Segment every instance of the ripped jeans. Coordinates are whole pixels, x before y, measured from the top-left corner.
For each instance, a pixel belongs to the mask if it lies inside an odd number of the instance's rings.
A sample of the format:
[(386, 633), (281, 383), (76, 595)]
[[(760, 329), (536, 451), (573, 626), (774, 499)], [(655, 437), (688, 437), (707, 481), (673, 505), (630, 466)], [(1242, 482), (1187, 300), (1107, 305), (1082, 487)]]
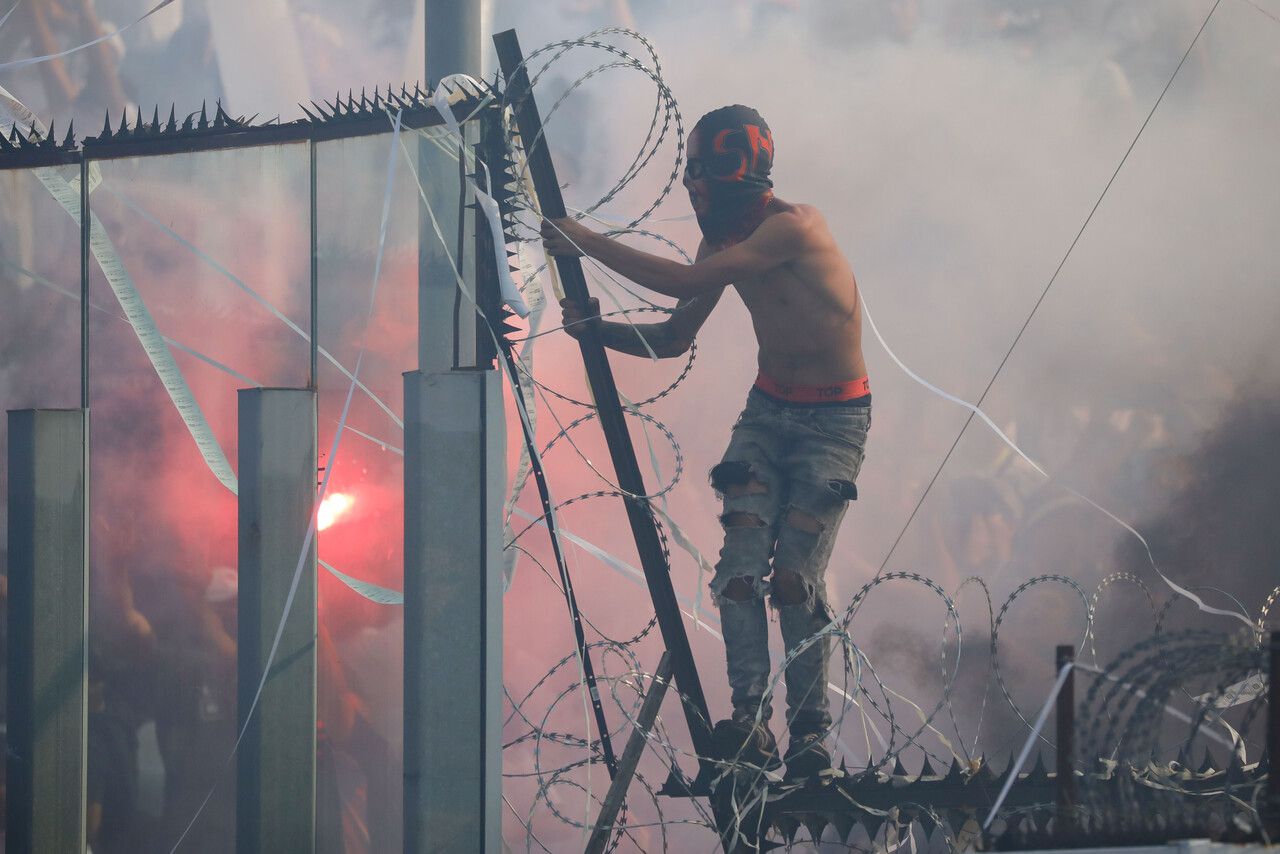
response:
[[(788, 654), (831, 622), (824, 576), (848, 502), (858, 497), (855, 482), (861, 466), (871, 418), (870, 396), (853, 401), (807, 405), (784, 402), (752, 388), (722, 461), (710, 471), (712, 486), (723, 499), (724, 542), (710, 587), (720, 611), (735, 718), (754, 718), (759, 710), (766, 721), (773, 711), (765, 699), (770, 673), (765, 596), (771, 594)], [(827, 730), (831, 724), (826, 686), (830, 639), (822, 638), (797, 655), (785, 671), (788, 725), (793, 733)]]

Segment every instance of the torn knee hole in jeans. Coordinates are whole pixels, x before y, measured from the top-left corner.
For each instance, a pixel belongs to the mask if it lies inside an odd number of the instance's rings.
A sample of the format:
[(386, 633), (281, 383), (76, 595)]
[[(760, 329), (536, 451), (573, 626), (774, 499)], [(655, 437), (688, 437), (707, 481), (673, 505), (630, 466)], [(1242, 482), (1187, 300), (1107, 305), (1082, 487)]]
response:
[(744, 576), (730, 579), (725, 586), (722, 594), (724, 598), (734, 601), (748, 601), (759, 597), (759, 579)]
[(725, 580), (713, 579), (710, 587), (714, 604), (720, 608), (731, 605), (762, 601), (771, 591), (770, 584), (764, 578), (755, 576), (735, 576)]
[(767, 526), (765, 522), (758, 514), (739, 511), (731, 511), (721, 515), (720, 520), (724, 529), (739, 528), (763, 528)]
[(825, 524), (811, 514), (792, 507), (788, 511), (784, 520), (786, 525), (799, 531), (812, 534), (821, 534), (825, 528)]
[(772, 600), (775, 607), (802, 605), (808, 605), (812, 607), (816, 599), (816, 585), (807, 580), (798, 573), (783, 569), (776, 569), (771, 580)]
[(710, 470), (710, 481), (713, 488), (720, 496), (731, 497), (739, 497), (747, 495), (768, 493), (770, 487), (757, 478), (751, 463), (742, 461), (728, 461), (717, 464)]

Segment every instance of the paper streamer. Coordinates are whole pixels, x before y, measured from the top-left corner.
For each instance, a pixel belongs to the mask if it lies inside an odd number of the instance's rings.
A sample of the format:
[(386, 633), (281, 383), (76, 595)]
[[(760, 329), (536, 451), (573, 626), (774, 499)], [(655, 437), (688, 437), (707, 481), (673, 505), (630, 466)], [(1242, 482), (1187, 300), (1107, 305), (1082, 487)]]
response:
[(896, 365), (914, 381), (934, 394), (966, 409), (978, 417), (1012, 450), (1045, 479), (1097, 510), (1137, 539), (1143, 547), (1150, 564), (1162, 581), (1176, 593), (1190, 600), (1204, 613), (1234, 618), (1243, 622), (1252, 629), (1255, 625), (1247, 616), (1239, 612), (1216, 608), (1208, 605), (1196, 594), (1179, 585), (1163, 573), (1157, 564), (1147, 540), (1137, 530), (1110, 511), (1085, 495), (1066, 485), (1059, 482), (1029, 456), (992, 421), (980, 408), (942, 390), (921, 377), (900, 360), (881, 334), (870, 313), (864, 296), (858, 291), (864, 315), (877, 340)]
[(403, 593), (398, 591), (355, 578), (342, 572), (323, 560), (318, 560), (319, 564), (334, 576), (363, 598), (378, 604), (389, 605), (403, 605), (404, 601)]
[(1207, 693), (1193, 697), (1197, 702), (1215, 709), (1223, 710), (1247, 703), (1257, 699), (1263, 695), (1268, 689), (1268, 678), (1260, 673), (1255, 673), (1243, 680), (1233, 684), (1220, 693), (1216, 694)]
[[(162, 0), (139, 18), (121, 28), (71, 48), (51, 54), (12, 61), (0, 64), (0, 72), (16, 70), (49, 61), (61, 58), (112, 39), (155, 14), (164, 8), (172, 4), (176, 0)], [(15, 10), (11, 9), (5, 16), (5, 20)], [(4, 20), (0, 20), (1, 26)]]
[[(527, 484), (532, 468), (527, 444), (522, 442), (516, 471), (503, 512), (504, 542), (511, 542), (515, 536), (510, 524), (512, 513)], [(527, 261), (523, 244), (517, 251), (525, 287), (525, 295), (530, 297), (529, 336), (536, 335), (546, 304), (545, 295), (535, 275), (526, 275)], [(520, 383), (520, 390), (529, 425), (536, 435), (537, 419), (536, 396), (533, 384)], [(503, 571), (504, 594), (509, 589), (513, 581), (520, 550), (508, 547), (504, 552)], [(534, 359), (534, 339), (530, 337), (517, 357), (526, 375), (532, 376)]]
[[(90, 212), (90, 249), (161, 382), (196, 444), (205, 463), (217, 479), (235, 495), (238, 490), (237, 478), (155, 323), (100, 220)], [(34, 175), (69, 216), (79, 224), (81, 217), (79, 180), (73, 185), (57, 168), (47, 167), (32, 170)], [(30, 111), (0, 86), (0, 120), (11, 123), (20, 120), (21, 113), (31, 116)], [(36, 122), (37, 131), (42, 135), (47, 131)], [(21, 107), (21, 111), (12, 109), (14, 105)]]
[[(512, 278), (505, 247), (506, 243), (497, 202), (468, 176), (467, 181), (488, 223), (492, 236), (501, 293), (504, 303), (521, 318), (527, 317), (530, 311)], [(447, 76), (440, 81), (432, 95), (432, 104), (443, 119), (457, 142), (460, 152), (466, 149), (466, 142), (459, 123), (450, 107), (446, 84), (451, 82), (472, 84), (478, 91), (483, 91), (483, 85), (467, 74), (456, 74)], [(480, 163), (486, 172), (488, 186), (494, 187), (493, 177), (485, 164)]]
[(17, 1), (3, 17), (0, 17), (0, 27), (1, 29), (21, 4), (22, 0), (17, 0)]

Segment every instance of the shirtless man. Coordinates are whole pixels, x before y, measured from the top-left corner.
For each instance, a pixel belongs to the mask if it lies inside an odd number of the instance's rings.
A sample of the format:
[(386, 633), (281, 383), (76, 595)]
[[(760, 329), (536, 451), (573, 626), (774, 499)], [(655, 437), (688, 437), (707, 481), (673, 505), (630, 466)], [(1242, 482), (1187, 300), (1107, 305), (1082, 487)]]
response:
[(803, 779), (830, 767), (830, 756), (822, 741), (832, 725), (826, 693), (829, 638), (813, 639), (831, 620), (824, 575), (848, 500), (854, 499), (870, 420), (870, 398), (860, 340), (861, 314), (853, 272), (817, 209), (774, 198), (769, 177), (775, 147), (768, 126), (754, 109), (732, 105), (706, 114), (690, 133), (684, 183), (703, 234), (694, 264), (687, 265), (640, 251), (597, 234), (569, 218), (544, 222), (541, 234), (549, 255), (588, 255), (639, 285), (679, 300), (676, 310), (664, 322), (641, 325), (599, 321), (597, 300), (586, 307), (563, 301), (565, 329), (577, 338), (587, 323), (598, 324), (605, 347), (637, 356), (649, 355), (637, 331), (660, 358), (684, 354), (728, 285), (733, 285), (749, 311), (758, 345), (758, 375), (721, 462), (710, 471), (711, 484), (723, 500), (724, 542), (710, 587), (721, 614), (734, 716), (714, 727), (719, 755), (764, 766), (776, 764), (777, 748), (768, 724), (772, 709), (765, 696), (770, 684), (765, 596), (771, 596), (791, 662), (784, 673), (791, 740), (785, 755), (788, 777)]

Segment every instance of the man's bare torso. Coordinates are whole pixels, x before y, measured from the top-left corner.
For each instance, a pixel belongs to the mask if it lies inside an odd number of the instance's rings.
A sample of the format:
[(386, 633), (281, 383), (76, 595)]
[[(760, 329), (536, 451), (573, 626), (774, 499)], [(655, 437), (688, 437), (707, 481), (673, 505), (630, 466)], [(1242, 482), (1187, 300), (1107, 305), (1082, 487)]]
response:
[(752, 279), (743, 279), (734, 285), (751, 316), (759, 348), (759, 370), (780, 384), (827, 385), (859, 379), (867, 374), (861, 347), (861, 313), (853, 271), (833, 238), (821, 214), (810, 205), (791, 204), (775, 198), (769, 209), (769, 216), (787, 212), (810, 221), (813, 247), (793, 260)]

